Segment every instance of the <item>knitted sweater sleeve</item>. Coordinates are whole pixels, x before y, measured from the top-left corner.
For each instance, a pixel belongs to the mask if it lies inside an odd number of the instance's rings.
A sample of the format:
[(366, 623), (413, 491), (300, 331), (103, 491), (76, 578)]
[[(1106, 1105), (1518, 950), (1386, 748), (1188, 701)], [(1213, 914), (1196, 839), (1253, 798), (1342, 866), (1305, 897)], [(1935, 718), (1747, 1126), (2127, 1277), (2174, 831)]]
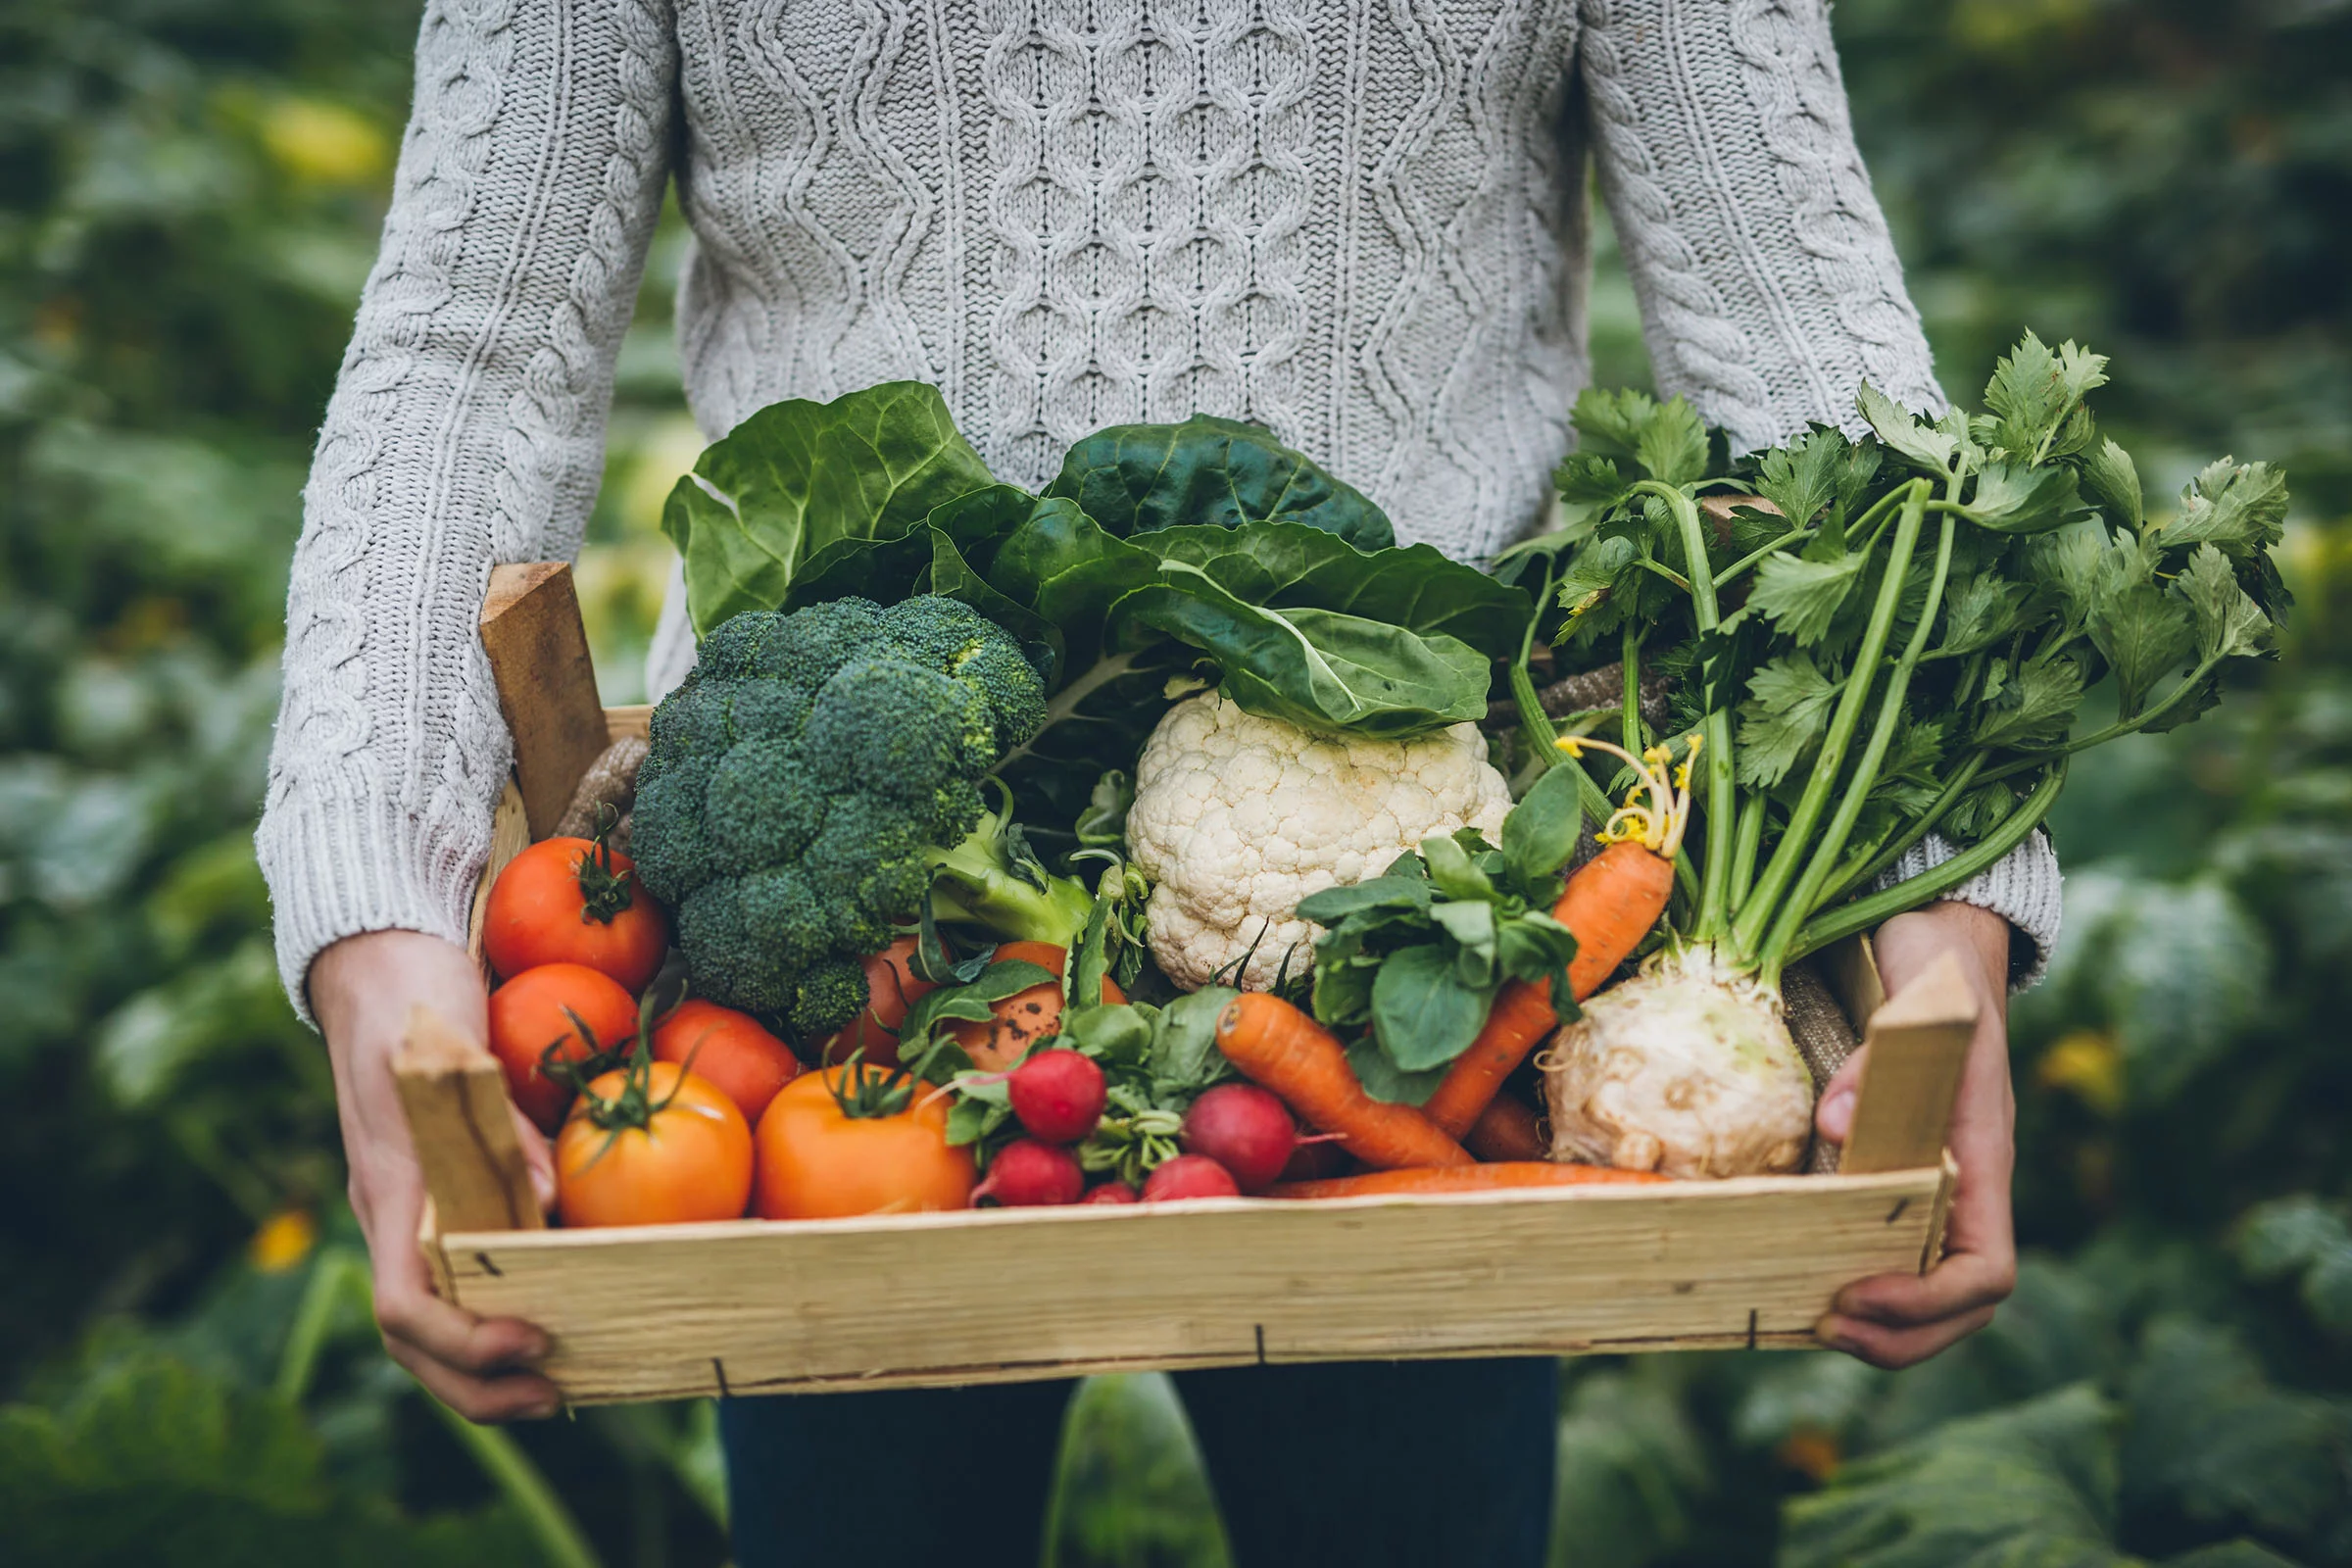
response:
[(470, 891), (488, 853), (490, 808), (513, 754), (475, 623), (492, 564), (574, 555), (599, 484), (612, 372), (664, 185), (676, 60), (665, 0), (581, 6), (563, 0), (431, 0), (417, 41), (414, 104), (379, 251), (318, 442), (291, 576), (282, 699), (257, 850), (273, 898), (277, 956), (289, 994), (307, 1018), (304, 979), (316, 954), (346, 935), (397, 927), (464, 941)]
[[(1860, 430), (1853, 395), (1864, 379), (1915, 410), (1944, 408), (1917, 313), (1853, 135), (1825, 0), (1583, 0), (1580, 71), (1598, 177), (1642, 309), (1647, 347), (1660, 392), (1683, 394), (1741, 451), (1773, 443), (1817, 420)], [(2006, 859), (1947, 896), (2002, 913), (2021, 935), (2020, 983), (2038, 979), (2059, 935), (2059, 869), (2045, 836), (2039, 833)], [(1892, 871), (1889, 881), (1919, 874), (1952, 856), (1950, 846), (1933, 837)]]

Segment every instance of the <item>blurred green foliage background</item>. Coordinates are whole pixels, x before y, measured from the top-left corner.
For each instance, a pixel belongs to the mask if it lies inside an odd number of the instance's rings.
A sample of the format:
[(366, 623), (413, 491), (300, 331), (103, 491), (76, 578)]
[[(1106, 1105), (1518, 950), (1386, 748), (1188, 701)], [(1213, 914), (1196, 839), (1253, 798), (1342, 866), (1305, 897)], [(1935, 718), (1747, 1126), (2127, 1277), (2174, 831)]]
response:
[[(1836, 15), (1858, 127), (1943, 366), (1973, 377), (2026, 325), (2116, 356), (2100, 411), (2163, 492), (2222, 451), (2284, 465), (2298, 496), (2284, 563), (2299, 603), (2287, 647), (2223, 712), (2180, 733), (2113, 745), (2081, 764), (2056, 825), (2070, 876), (2063, 962), (2017, 1010), (2024, 1278), (1993, 1328), (1927, 1368), (1892, 1377), (1830, 1355), (1706, 1355), (1575, 1363), (1563, 1401), (1557, 1561), (1574, 1567), (2172, 1563), (2196, 1568), (2352, 1563), (2352, 12), (2345, 0), (1843, 0)], [(489, 1435), (448, 1420), (382, 1358), (369, 1329), (323, 1056), (278, 994), (250, 837), (276, 688), (275, 651), (305, 456), (369, 263), (405, 105), (414, 0), (21, 0), (0, 14), (0, 1532), (13, 1562), (494, 1562), (718, 1563), (725, 1549), (709, 1408), (645, 1406)], [(700, 446), (679, 401), (667, 311), (682, 239), (665, 225), (623, 357), (608, 481), (580, 569), (610, 701), (630, 701), (665, 561), (658, 501)], [(1213, 1508), (1165, 1385), (1142, 1378), (1092, 1384), (1073, 1413), (1054, 1536), (1064, 1565), (1222, 1563)], [(1602, 381), (1646, 378), (1630, 291), (1605, 262), (1593, 327)]]

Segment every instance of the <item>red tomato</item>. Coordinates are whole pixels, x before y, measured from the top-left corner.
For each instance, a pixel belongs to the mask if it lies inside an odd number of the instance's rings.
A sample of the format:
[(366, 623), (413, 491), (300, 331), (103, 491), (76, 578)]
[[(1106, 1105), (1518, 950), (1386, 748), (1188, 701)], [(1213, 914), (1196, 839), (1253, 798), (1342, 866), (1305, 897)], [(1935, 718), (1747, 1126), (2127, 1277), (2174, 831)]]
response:
[[(892, 1079), (878, 1070), (860, 1069), (855, 1085), (846, 1066), (807, 1073), (777, 1093), (757, 1128), (756, 1214), (768, 1219), (831, 1218), (873, 1213), (960, 1209), (968, 1206), (977, 1172), (970, 1151), (947, 1144), (948, 1097), (923, 1084)], [(886, 1114), (850, 1114), (836, 1097), (836, 1090), (857, 1108), (881, 1111), (884, 1098), (906, 1090), (903, 1107)]]
[(651, 1050), (656, 1059), (678, 1063), (719, 1088), (738, 1105), (748, 1123), (755, 1123), (777, 1092), (801, 1073), (801, 1063), (784, 1042), (768, 1032), (753, 1016), (698, 998), (681, 1002), (655, 1029)]
[(567, 1226), (604, 1226), (677, 1223), (740, 1218), (753, 1187), (752, 1134), (735, 1102), (713, 1084), (669, 1062), (653, 1062), (642, 1087), (641, 1125), (600, 1125), (599, 1101), (609, 1105), (623, 1099), (628, 1072), (614, 1071), (596, 1078), (564, 1126), (555, 1146), (560, 1216)]
[(667, 915), (635, 879), (632, 860), (588, 839), (561, 837), (531, 845), (505, 867), (495, 881), (485, 906), (483, 950), (496, 973), (508, 979), (536, 966), (560, 962), (580, 963), (606, 973), (630, 992), (642, 992), (660, 968), (670, 941)]
[[(1067, 950), (1054, 944), (1016, 940), (998, 946), (991, 962), (1023, 960), (1041, 965), (1055, 977), (1055, 982), (1036, 985), (993, 1004), (991, 1020), (952, 1020), (944, 1030), (958, 1043), (976, 1066), (993, 1072), (1014, 1065), (1034, 1042), (1059, 1034), (1062, 999), (1059, 981), (1066, 963)], [(1101, 999), (1106, 1004), (1123, 1004), (1126, 999), (1117, 984), (1105, 974)]]
[(862, 960), (870, 997), (866, 1007), (849, 1026), (820, 1043), (817, 1059), (830, 1063), (846, 1061), (853, 1053), (862, 1048), (865, 1061), (887, 1067), (898, 1065), (899, 1029), (911, 1004), (933, 988), (932, 983), (915, 978), (910, 967), (918, 945), (915, 937), (901, 937), (887, 949)]
[[(577, 963), (552, 963), (521, 971), (490, 995), (488, 1006), (490, 1046), (504, 1067), (511, 1096), (534, 1124), (552, 1135), (562, 1122), (572, 1092), (547, 1077), (541, 1069), (546, 1052), (555, 1047), (557, 1060), (575, 1061), (633, 1040), (638, 1024), (638, 1004), (616, 981), (597, 970)], [(587, 1027), (594, 1040), (583, 1040), (571, 1014)]]

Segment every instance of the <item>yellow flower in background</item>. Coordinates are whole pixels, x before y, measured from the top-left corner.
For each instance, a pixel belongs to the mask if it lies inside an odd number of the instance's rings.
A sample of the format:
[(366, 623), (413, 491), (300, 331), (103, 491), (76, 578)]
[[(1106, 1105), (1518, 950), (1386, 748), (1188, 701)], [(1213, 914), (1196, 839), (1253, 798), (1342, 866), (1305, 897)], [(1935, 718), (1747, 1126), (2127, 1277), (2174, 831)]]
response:
[(2071, 1092), (2088, 1107), (2103, 1115), (2113, 1115), (2122, 1105), (2124, 1087), (2120, 1051), (2113, 1036), (2107, 1032), (2087, 1029), (2071, 1032), (2056, 1042), (2036, 1064), (2035, 1078), (2043, 1087)]
[(316, 1219), (306, 1208), (290, 1207), (279, 1211), (263, 1224), (250, 1240), (248, 1247), (249, 1261), (259, 1271), (265, 1273), (282, 1273), (297, 1266), (306, 1259), (317, 1243), (318, 1229)]
[(299, 181), (344, 187), (371, 186), (380, 180), (390, 164), (390, 140), (373, 122), (351, 109), (324, 99), (291, 96), (274, 99), (262, 110), (258, 127), (264, 148), (281, 170)]

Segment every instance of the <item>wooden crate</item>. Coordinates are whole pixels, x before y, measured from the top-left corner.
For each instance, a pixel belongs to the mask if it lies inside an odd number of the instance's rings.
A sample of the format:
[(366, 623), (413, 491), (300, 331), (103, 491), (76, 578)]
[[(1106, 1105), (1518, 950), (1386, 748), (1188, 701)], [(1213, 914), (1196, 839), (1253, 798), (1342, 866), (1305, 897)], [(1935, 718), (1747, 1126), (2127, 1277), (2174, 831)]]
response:
[[(1951, 964), (1880, 1005), (1866, 952), (1847, 964), (1842, 992), (1867, 1004), (1872, 1056), (1842, 1175), (1291, 1203), (1257, 1200), (570, 1231), (545, 1228), (530, 1199), (497, 1066), (479, 1048), (419, 1011), (399, 1069), (431, 1200), (422, 1241), (441, 1293), (473, 1312), (525, 1317), (550, 1332), (548, 1374), (576, 1402), (1015, 1381), (1092, 1372), (1294, 1362), (1802, 1345), (1838, 1287), (1872, 1273), (1921, 1270), (1936, 1259), (1955, 1170), (1940, 1147), (1976, 1004)], [(579, 773), (609, 736), (643, 732), (645, 709), (599, 710), (567, 569), (544, 564), (497, 569), (483, 627), (517, 746), (516, 776), (500, 804), (490, 874), (553, 823)]]

